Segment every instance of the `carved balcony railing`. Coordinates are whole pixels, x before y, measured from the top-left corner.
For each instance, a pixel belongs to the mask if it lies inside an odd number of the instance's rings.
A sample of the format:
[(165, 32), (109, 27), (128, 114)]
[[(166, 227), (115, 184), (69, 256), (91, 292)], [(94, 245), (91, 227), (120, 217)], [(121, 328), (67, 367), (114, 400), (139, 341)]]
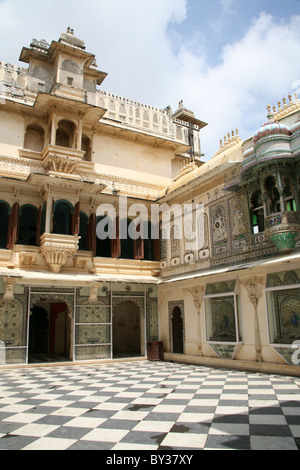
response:
[(265, 225), (266, 227), (265, 234), (275, 245), (279, 252), (284, 253), (290, 252), (294, 247), (296, 242), (296, 238), (300, 231), (300, 212), (296, 211), (289, 212), (283, 212), (275, 213), (270, 215), (265, 218)]

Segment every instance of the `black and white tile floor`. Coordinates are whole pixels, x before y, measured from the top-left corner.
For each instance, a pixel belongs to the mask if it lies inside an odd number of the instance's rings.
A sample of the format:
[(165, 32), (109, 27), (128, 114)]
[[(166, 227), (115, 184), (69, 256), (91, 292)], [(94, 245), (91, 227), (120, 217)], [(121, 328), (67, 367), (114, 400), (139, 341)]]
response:
[(0, 450), (107, 450), (192, 451), (204, 449), (267, 450), (300, 450), (300, 378), (229, 370), (218, 370), (205, 367), (159, 362), (149, 362), (145, 360), (88, 365), (54, 366), (0, 370)]

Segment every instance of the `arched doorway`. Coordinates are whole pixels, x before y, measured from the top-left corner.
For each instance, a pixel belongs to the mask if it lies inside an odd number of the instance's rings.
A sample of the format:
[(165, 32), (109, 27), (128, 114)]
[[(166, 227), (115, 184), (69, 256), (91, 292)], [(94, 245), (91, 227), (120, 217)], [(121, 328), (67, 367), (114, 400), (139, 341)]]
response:
[(183, 320), (181, 310), (177, 305), (173, 310), (171, 319), (172, 323), (172, 352), (174, 353), (183, 354), (184, 350), (183, 325)]
[(29, 320), (29, 362), (54, 362), (71, 360), (71, 319), (68, 313), (67, 303), (61, 302), (44, 301), (35, 303), (31, 309)]
[(141, 342), (142, 338), (141, 329), (141, 314), (139, 306), (133, 301), (128, 300), (126, 301), (120, 301), (115, 307), (113, 311), (113, 357), (128, 357), (141, 355)]

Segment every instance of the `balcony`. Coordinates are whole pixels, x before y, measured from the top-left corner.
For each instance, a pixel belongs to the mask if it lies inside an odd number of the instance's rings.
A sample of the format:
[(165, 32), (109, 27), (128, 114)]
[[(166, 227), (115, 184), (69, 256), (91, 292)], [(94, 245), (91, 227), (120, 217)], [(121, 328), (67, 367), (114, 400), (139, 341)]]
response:
[(44, 256), (52, 272), (59, 273), (68, 260), (74, 256), (78, 249), (80, 237), (73, 235), (64, 235), (44, 233), (41, 237), (40, 242), (40, 251)]
[(274, 244), (280, 253), (287, 253), (293, 250), (296, 240), (297, 235), (300, 233), (300, 212), (296, 211), (289, 212), (281, 212), (269, 215), (265, 219), (265, 224), (266, 228), (265, 233), (266, 237), (270, 239)]
[(48, 174), (55, 176), (63, 176), (68, 175), (68, 178), (80, 179), (79, 175), (75, 173), (80, 163), (82, 162), (85, 152), (82, 150), (73, 149), (73, 148), (62, 147), (55, 145), (47, 145), (44, 149), (42, 153), (43, 165)]

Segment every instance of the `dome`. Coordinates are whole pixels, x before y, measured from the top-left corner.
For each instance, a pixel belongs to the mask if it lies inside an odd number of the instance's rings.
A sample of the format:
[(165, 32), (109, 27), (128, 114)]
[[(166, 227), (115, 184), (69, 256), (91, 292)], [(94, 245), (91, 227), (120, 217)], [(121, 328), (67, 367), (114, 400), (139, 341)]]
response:
[(278, 122), (270, 121), (269, 122), (265, 124), (254, 134), (253, 139), (254, 144), (255, 144), (262, 138), (266, 136), (278, 134), (288, 135), (289, 136), (292, 134), (288, 127), (285, 125)]

